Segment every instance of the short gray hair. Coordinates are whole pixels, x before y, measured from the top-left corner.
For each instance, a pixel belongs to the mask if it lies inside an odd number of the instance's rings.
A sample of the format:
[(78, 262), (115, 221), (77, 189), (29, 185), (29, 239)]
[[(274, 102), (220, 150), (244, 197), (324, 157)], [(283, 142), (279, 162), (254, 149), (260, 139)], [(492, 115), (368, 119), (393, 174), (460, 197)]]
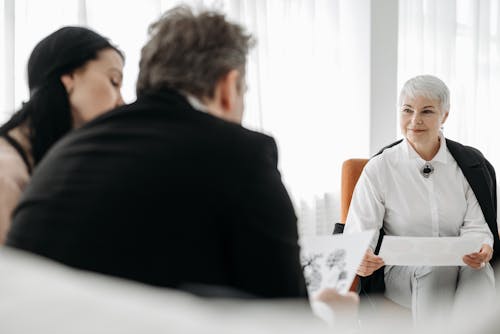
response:
[(140, 68), (137, 84), (137, 95), (153, 90), (172, 89), (194, 95), (198, 98), (213, 97), (216, 84), (219, 79), (233, 69), (238, 70), (244, 76), (247, 55), (249, 50), (255, 43), (253, 37), (245, 32), (244, 28), (237, 24), (228, 22), (223, 14), (217, 12), (205, 10), (196, 15), (188, 6), (178, 6), (166, 12), (157, 22), (149, 27), (149, 40), (143, 48), (141, 53)]
[(405, 97), (409, 97), (414, 98), (418, 96), (423, 96), (440, 102), (442, 112), (448, 112), (450, 108), (450, 93), (448, 88), (444, 82), (435, 76), (429, 75), (421, 75), (408, 79), (401, 90), (399, 98), (399, 107), (401, 107)]

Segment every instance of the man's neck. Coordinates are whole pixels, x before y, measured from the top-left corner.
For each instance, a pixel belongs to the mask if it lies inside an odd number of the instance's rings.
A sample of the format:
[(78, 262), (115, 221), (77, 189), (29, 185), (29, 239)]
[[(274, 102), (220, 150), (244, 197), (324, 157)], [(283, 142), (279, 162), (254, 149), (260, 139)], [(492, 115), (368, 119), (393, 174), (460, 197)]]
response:
[(225, 119), (223, 114), (217, 106), (215, 102), (215, 101), (209, 99), (201, 100), (198, 98), (188, 93), (183, 93), (183, 94), (186, 98), (191, 106), (195, 109), (209, 114), (213, 116), (218, 118)]

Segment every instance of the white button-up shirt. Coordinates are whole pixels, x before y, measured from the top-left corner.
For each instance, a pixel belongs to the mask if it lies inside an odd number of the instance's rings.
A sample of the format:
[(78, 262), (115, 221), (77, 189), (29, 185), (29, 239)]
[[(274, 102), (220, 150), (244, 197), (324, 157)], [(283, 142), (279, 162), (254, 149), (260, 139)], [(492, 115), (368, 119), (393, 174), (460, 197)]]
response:
[(446, 236), (483, 236), (483, 242), (493, 247), (493, 236), (486, 222), (476, 197), (458, 165), (448, 150), (443, 136), (441, 135), (439, 151), (430, 162), (435, 170), (425, 179), (421, 172), (426, 161), (421, 158), (406, 139), (370, 160), (365, 167), (356, 185), (351, 202), (345, 226), (345, 233), (370, 229), (376, 229), (376, 234), (370, 245), (373, 251), (376, 247), (379, 229), (383, 227), (386, 235), (435, 237)]

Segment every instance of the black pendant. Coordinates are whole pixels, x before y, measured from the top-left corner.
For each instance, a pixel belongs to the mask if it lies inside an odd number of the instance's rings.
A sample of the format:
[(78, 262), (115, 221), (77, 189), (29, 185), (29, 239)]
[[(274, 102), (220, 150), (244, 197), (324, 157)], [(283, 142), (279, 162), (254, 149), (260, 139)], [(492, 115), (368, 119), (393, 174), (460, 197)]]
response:
[(427, 162), (422, 168), (421, 171), (422, 175), (426, 178), (427, 178), (433, 173), (434, 169), (434, 168), (431, 164)]

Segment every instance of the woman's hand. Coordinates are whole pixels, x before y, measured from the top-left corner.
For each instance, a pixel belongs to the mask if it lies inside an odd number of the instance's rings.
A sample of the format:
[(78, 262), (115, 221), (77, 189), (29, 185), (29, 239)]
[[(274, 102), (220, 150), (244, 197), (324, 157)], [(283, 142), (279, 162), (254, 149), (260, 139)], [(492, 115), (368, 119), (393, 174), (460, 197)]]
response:
[(493, 252), (493, 250), (489, 245), (485, 244), (483, 244), (479, 252), (468, 254), (463, 257), (463, 261), (469, 266), (475, 269), (482, 269), (485, 265), (487, 263), (491, 260)]
[(366, 252), (362, 261), (357, 271), (357, 274), (364, 277), (369, 276), (375, 271), (383, 266), (384, 266), (384, 262), (381, 257), (378, 256), (374, 254), (373, 250), (369, 248)]

